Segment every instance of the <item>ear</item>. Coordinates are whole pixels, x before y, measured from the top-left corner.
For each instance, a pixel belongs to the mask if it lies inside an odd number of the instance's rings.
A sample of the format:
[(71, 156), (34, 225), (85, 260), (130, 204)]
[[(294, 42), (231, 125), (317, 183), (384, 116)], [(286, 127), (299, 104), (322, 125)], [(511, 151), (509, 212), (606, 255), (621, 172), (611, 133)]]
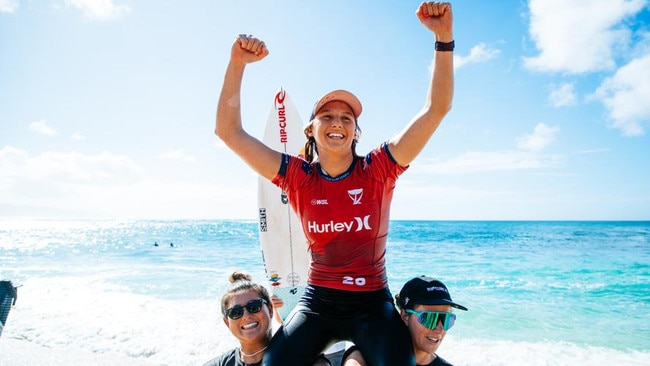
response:
[(405, 324), (408, 325), (408, 320), (409, 314), (404, 311), (405, 310), (400, 310), (400, 315)]
[(303, 131), (307, 139), (308, 138), (313, 137), (313, 119), (304, 129)]
[(223, 317), (223, 321), (226, 326), (229, 327), (229, 319), (227, 317)]
[(357, 127), (355, 130), (353, 139), (358, 143), (360, 140), (362, 135), (361, 130)]

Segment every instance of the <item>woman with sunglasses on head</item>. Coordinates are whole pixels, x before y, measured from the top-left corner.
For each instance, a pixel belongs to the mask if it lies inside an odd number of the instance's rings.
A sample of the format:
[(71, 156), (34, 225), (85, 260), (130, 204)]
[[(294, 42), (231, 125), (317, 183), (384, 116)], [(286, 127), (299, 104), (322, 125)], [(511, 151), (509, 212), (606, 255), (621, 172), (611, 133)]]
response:
[[(453, 366), (436, 353), (447, 332), (454, 324), (456, 317), (452, 312), (452, 308), (467, 311), (467, 308), (452, 301), (446, 285), (437, 279), (421, 276), (412, 279), (405, 284), (400, 292), (396, 297), (402, 319), (409, 329), (416, 359), (416, 366)], [(354, 346), (346, 351), (341, 361), (341, 366), (365, 366), (366, 363), (358, 349)]]
[[(260, 365), (272, 335), (273, 302), (266, 288), (258, 283), (253, 282), (250, 275), (242, 272), (233, 272), (229, 279), (231, 286), (223, 295), (221, 301), (221, 308), (224, 322), (231, 332), (240, 342), (240, 346), (227, 351), (220, 356), (207, 362), (203, 366), (247, 366)], [(313, 366), (329, 366), (330, 362), (320, 355)]]
[[(355, 149), (360, 133), (358, 119), (362, 111), (362, 104), (352, 93), (342, 90), (332, 91), (317, 101), (305, 131), (307, 138), (305, 159), (281, 153), (271, 149), (245, 131), (241, 121), (241, 86), (246, 65), (263, 59), (270, 53), (263, 41), (241, 34), (234, 42), (217, 108), (216, 135), (260, 175), (270, 180), (286, 192), (290, 203), (300, 219), (307, 238), (311, 256), (308, 285), (301, 301), (275, 335), (263, 362), (268, 366), (302, 366), (334, 340), (348, 340), (354, 342), (372, 365), (414, 365), (414, 358), (407, 331), (394, 307), (388, 284), (385, 265), (385, 253), (389, 222), (389, 211), (396, 180), (424, 147), (451, 107), (453, 88), (453, 50), (452, 10), (449, 3), (427, 2), (421, 4), (416, 11), (417, 19), (436, 36), (434, 65), (424, 106), (401, 132), (363, 157), (357, 155)], [(422, 46), (433, 48), (433, 41)]]

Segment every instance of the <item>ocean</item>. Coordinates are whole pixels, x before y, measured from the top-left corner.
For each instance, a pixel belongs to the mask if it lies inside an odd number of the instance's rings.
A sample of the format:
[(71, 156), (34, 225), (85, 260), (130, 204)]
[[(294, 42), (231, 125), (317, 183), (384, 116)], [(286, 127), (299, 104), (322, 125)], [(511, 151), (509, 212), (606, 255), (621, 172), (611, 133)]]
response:
[[(0, 221), (0, 279), (11, 279), (18, 288), (18, 298), (0, 338), (0, 366), (59, 365), (199, 365), (237, 344), (220, 317), (219, 302), (232, 270), (245, 270), (260, 282), (265, 280), (256, 221), (97, 221)], [(446, 283), (455, 301), (468, 307), (468, 312), (457, 311), (458, 318), (437, 353), (455, 365), (650, 365), (650, 222), (392, 221), (387, 250), (387, 264), (390, 288), (395, 294), (410, 277), (423, 274), (439, 278)]]

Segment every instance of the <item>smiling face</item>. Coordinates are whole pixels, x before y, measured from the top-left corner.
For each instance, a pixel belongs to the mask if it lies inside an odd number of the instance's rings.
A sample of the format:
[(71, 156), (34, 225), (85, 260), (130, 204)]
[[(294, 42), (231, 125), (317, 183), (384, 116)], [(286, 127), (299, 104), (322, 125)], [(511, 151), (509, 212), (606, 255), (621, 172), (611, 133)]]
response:
[[(418, 316), (414, 314), (410, 314), (402, 310), (401, 313), (411, 335), (415, 354), (418, 364), (427, 364), (433, 360), (432, 355), (436, 352), (447, 332), (443, 328), (442, 324), (439, 322), (433, 330), (427, 328), (418, 322)], [(451, 312), (451, 306), (447, 305), (415, 305), (413, 310), (420, 312), (430, 311), (447, 312)]]
[[(244, 307), (244, 313), (242, 317), (234, 320), (224, 316), (224, 322), (229, 328), (232, 334), (239, 340), (242, 345), (245, 344), (253, 345), (260, 344), (264, 345), (267, 341), (270, 333), (270, 328), (272, 309), (269, 305), (263, 305), (260, 311), (256, 313), (250, 313)], [(255, 291), (251, 290), (239, 292), (233, 294), (228, 301), (227, 309), (237, 305), (244, 306), (251, 300), (260, 299), (260, 295)]]
[(357, 127), (352, 108), (344, 102), (335, 100), (327, 103), (321, 108), (316, 113), (308, 131), (308, 135), (314, 137), (319, 155), (331, 153), (351, 153), (352, 142), (357, 138)]

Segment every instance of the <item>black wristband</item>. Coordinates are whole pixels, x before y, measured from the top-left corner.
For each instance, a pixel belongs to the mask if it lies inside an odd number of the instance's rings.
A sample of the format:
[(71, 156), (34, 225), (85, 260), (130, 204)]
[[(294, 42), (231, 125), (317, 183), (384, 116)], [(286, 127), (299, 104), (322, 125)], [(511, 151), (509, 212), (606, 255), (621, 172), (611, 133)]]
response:
[(449, 52), (453, 51), (455, 47), (455, 43), (454, 41), (448, 42), (440, 42), (436, 41), (435, 44), (435, 50), (438, 51), (445, 51)]

